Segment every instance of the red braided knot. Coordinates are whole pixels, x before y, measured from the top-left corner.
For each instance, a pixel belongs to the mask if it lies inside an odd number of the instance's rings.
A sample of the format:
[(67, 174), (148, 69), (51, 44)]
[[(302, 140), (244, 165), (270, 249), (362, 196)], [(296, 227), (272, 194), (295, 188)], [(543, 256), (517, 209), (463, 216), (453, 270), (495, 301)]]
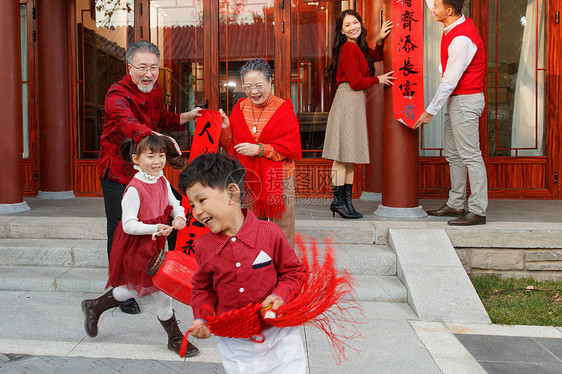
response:
[(251, 303), (244, 307), (236, 310), (229, 311), (217, 316), (211, 316), (207, 318), (206, 326), (209, 328), (212, 333), (218, 336), (233, 338), (250, 338), (261, 333), (261, 322), (259, 314), (262, 307), (261, 304), (253, 304)]
[[(249, 338), (258, 343), (263, 343), (265, 339), (261, 333), (261, 325), (260, 312), (263, 305), (250, 303), (246, 306), (239, 309), (229, 311), (219, 315), (211, 315), (206, 318), (206, 325), (214, 335), (232, 338)], [(188, 337), (190, 330), (188, 330), (183, 338), (179, 353), (180, 357), (184, 357), (187, 347)], [(212, 313), (212, 308), (208, 305), (204, 305), (200, 310)]]

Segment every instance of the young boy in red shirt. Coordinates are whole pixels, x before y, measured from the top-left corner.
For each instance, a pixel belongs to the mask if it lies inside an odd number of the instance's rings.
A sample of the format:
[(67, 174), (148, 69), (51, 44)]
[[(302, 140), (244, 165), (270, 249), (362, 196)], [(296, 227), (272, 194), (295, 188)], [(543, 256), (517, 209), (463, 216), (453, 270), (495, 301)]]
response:
[[(224, 155), (207, 153), (196, 157), (180, 175), (179, 187), (189, 198), (194, 218), (212, 231), (198, 238), (195, 244), (195, 254), (199, 267), (192, 279), (193, 286), (191, 304), (195, 319), (191, 328), (192, 335), (197, 338), (209, 338), (212, 332), (205, 325), (205, 317), (201, 312), (204, 305), (210, 306), (217, 315), (244, 307), (251, 303), (262, 303), (263, 308), (270, 307), (274, 312), (282, 304), (291, 300), (302, 286), (303, 266), (279, 227), (272, 222), (259, 220), (250, 210), (242, 208), (245, 170), (238, 160)], [(299, 327), (279, 328), (264, 324), (262, 333), (266, 340), (262, 343), (257, 343), (250, 339), (219, 337), (218, 348), (226, 373), (285, 373), (298, 374), (306, 372), (306, 360)]]

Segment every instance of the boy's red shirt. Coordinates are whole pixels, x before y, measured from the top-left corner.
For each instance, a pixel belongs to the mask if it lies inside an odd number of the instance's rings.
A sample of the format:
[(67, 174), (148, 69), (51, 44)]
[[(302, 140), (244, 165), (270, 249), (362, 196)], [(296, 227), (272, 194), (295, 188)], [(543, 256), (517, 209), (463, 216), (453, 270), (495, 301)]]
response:
[(141, 92), (128, 74), (119, 82), (112, 85), (106, 94), (105, 103), (105, 121), (101, 138), (98, 163), (98, 175), (102, 178), (125, 185), (129, 183), (136, 172), (130, 163), (123, 162), (119, 153), (121, 143), (124, 138), (130, 138), (137, 142), (152, 131), (171, 130), (184, 130), (184, 126), (180, 124), (180, 114), (168, 112), (163, 104), (162, 93), (159, 83), (155, 82), (153, 89), (148, 93)]
[(276, 294), (288, 302), (300, 291), (303, 277), (303, 266), (279, 227), (272, 222), (260, 220), (249, 210), (243, 209), (245, 221), (239, 232), (234, 237), (222, 233), (202, 235), (195, 243), (195, 254), (199, 267), (192, 279), (193, 286), (191, 304), (195, 318), (206, 318), (201, 313), (201, 307), (206, 304), (212, 307), (217, 315), (244, 307), (250, 303), (261, 303), (269, 294)]

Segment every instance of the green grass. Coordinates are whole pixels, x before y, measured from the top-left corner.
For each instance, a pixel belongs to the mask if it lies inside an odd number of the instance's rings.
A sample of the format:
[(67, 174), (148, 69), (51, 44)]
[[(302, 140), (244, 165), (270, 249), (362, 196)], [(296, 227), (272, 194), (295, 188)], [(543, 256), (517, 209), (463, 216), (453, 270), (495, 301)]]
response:
[(518, 325), (562, 326), (562, 282), (545, 281), (539, 282), (529, 278), (523, 279), (503, 279), (495, 275), (482, 275), (471, 279), (478, 294), (493, 323), (497, 324)]

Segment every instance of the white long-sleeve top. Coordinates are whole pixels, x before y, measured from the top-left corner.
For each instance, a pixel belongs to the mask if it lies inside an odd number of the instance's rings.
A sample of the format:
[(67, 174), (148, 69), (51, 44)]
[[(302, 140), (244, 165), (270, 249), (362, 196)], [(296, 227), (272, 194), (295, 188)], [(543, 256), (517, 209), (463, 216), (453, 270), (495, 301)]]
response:
[[(477, 47), (468, 37), (460, 35), (454, 38), (450, 44), (448, 50), (448, 58), (446, 68), (440, 84), (434, 97), (425, 111), (433, 116), (441, 109), (457, 85), (463, 74), (477, 52)], [(459, 19), (444, 29), (444, 34), (448, 33), (456, 26), (464, 22), (466, 17), (462, 14)], [(441, 72), (443, 67), (440, 64), (439, 68)]]
[[(133, 187), (128, 187), (121, 201), (122, 211), (122, 225), (124, 233), (131, 235), (152, 235), (158, 231), (158, 224), (146, 224), (138, 220), (138, 214), (140, 206), (140, 199), (138, 191)], [(175, 218), (179, 216), (185, 218), (185, 210), (173, 194), (169, 183), (166, 178), (166, 183), (168, 191), (168, 204), (174, 208), (172, 209), (171, 216)], [(151, 176), (144, 172), (140, 171), (135, 174), (134, 177), (146, 183), (155, 184), (160, 176), (164, 178), (162, 173), (157, 177)]]

